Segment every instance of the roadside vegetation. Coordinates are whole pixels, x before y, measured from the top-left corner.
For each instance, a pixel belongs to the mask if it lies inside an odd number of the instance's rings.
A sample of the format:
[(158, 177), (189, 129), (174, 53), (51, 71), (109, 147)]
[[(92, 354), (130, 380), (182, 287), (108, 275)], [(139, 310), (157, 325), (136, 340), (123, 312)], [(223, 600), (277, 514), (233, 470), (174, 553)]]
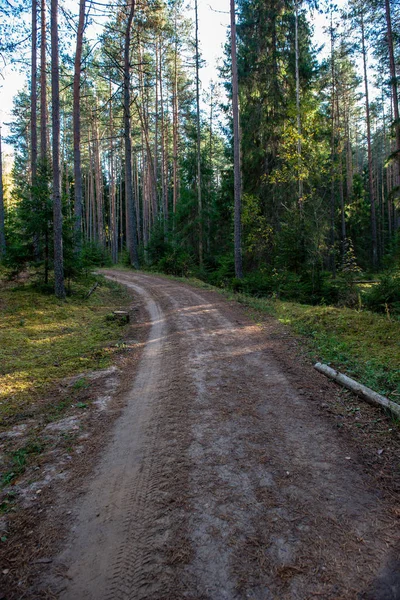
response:
[[(393, 290), (393, 281), (398, 281), (399, 274), (393, 274), (389, 281), (387, 273), (376, 283), (368, 283), (358, 284), (347, 282), (346, 287), (343, 280), (335, 283), (350, 298), (356, 299), (357, 305), (353, 308), (341, 305), (315, 304), (308, 304), (282, 299), (275, 293), (265, 296), (234, 291), (237, 287), (236, 280), (225, 281), (225, 285), (217, 287), (195, 277), (184, 278), (168, 275), (171, 277), (185, 280), (196, 287), (216, 291), (244, 306), (254, 320), (261, 324), (266, 315), (274, 317), (301, 338), (308, 355), (313, 362), (319, 361), (328, 364), (392, 400), (400, 404), (400, 317), (397, 307), (397, 300), (390, 300), (389, 290)], [(375, 308), (375, 313), (369, 308)]]
[[(21, 282), (10, 282), (3, 278), (0, 282), (0, 428), (28, 416), (32, 408), (52, 388), (63, 379), (84, 372), (109, 366), (119, 348), (123, 334), (123, 327), (106, 316), (117, 308), (125, 307), (129, 302), (129, 295), (125, 289), (96, 275), (81, 275), (70, 284), (69, 295), (65, 301), (59, 300), (52, 294), (52, 290), (35, 282), (35, 278), (33, 274)], [(91, 295), (87, 297), (95, 282), (99, 284)]]
[(355, 310), (344, 307), (324, 306), (313, 306), (277, 300), (260, 300), (241, 296), (237, 299), (255, 309), (269, 312), (285, 325), (289, 326), (295, 333), (301, 335), (306, 344), (308, 352), (313, 361), (318, 361), (328, 364), (392, 400), (400, 403), (400, 321), (365, 310)]

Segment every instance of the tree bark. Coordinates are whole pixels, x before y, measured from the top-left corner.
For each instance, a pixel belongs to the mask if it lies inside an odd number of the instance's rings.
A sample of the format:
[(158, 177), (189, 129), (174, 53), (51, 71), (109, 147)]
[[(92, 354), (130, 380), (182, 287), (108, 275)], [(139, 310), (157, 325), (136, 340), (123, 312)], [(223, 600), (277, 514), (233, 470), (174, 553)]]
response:
[[(32, 10), (31, 14), (32, 20), (31, 60), (31, 124), (31, 189), (32, 211), (36, 212), (38, 208), (37, 179), (37, 160), (38, 156), (37, 133), (37, 0), (32, 0)], [(39, 243), (39, 234), (35, 231), (33, 238), (33, 242), (35, 259), (39, 260), (40, 256)]]
[(1, 126), (0, 128), (0, 261), (4, 257), (6, 250), (5, 225), (4, 195), (3, 182), (2, 154), (1, 141)]
[(32, 0), (32, 40), (31, 51), (32, 49), (31, 58), (31, 182), (32, 186), (36, 186), (37, 170), (37, 157), (38, 153), (37, 146), (37, 0)]
[(53, 158), (52, 162), (53, 168), (53, 217), (54, 239), (54, 258), (55, 292), (56, 296), (61, 299), (65, 298), (63, 256), (62, 219), (61, 190), (60, 167), (60, 105), (59, 82), (59, 50), (58, 27), (58, 0), (51, 0), (51, 60), (52, 100), (52, 148)]
[(316, 363), (313, 367), (320, 372), (353, 392), (367, 402), (372, 405), (389, 410), (396, 418), (400, 418), (400, 405), (394, 402), (352, 379), (324, 364)]
[[(131, 0), (125, 33), (124, 54), (124, 130), (125, 152), (125, 191), (128, 226), (129, 253), (131, 265), (138, 269), (139, 265), (136, 236), (136, 214), (133, 196), (132, 165), (132, 147), (130, 127), (130, 53), (131, 29), (135, 11), (135, 0)], [(126, 5), (128, 10), (129, 4)]]
[(40, 131), (41, 135), (40, 158), (43, 170), (47, 167), (47, 120), (48, 116), (47, 105), (47, 88), (46, 65), (46, 0), (41, 0), (41, 43), (40, 54), (41, 58), (40, 73), (40, 92), (41, 96), (40, 105)]
[(240, 279), (243, 278), (242, 258), (241, 237), (241, 175), (240, 152), (240, 138), (239, 115), (238, 82), (237, 55), (236, 48), (236, 30), (235, 7), (235, 0), (230, 0), (231, 39), (232, 82), (232, 98), (233, 120), (234, 156), (234, 247), (235, 269), (235, 276)]
[(303, 197), (303, 183), (301, 175), (301, 156), (302, 152), (301, 131), (300, 95), (299, 59), (299, 46), (298, 23), (298, 0), (295, 0), (295, 60), (296, 82), (296, 101), (297, 123), (297, 130), (298, 140), (297, 144), (298, 164), (298, 200), (300, 211), (302, 211)]
[(178, 73), (177, 64), (178, 48), (176, 7), (175, 9), (175, 19), (174, 21), (175, 25), (174, 38), (175, 36), (174, 45), (174, 68), (173, 91), (172, 97), (173, 123), (173, 213), (175, 216), (176, 208), (179, 198), (178, 162), (178, 145), (179, 133), (178, 126), (179, 128), (178, 117)]
[(199, 68), (199, 51), (198, 28), (198, 2), (195, 0), (195, 35), (196, 57), (196, 119), (197, 141), (197, 189), (198, 207), (199, 229), (199, 264), (201, 269), (203, 265), (203, 234), (202, 211), (202, 192), (201, 185), (202, 187), (201, 174), (201, 141), (200, 118), (200, 91)]
[(112, 260), (115, 265), (118, 261), (118, 222), (117, 217), (116, 194), (115, 172), (114, 155), (114, 134), (113, 111), (111, 77), (110, 80), (109, 86), (110, 94), (109, 115), (110, 131), (110, 204), (110, 218), (111, 248)]
[(329, 256), (330, 268), (334, 278), (336, 275), (336, 266), (334, 246), (335, 246), (335, 92), (335, 61), (334, 38), (333, 24), (332, 11), (331, 14), (330, 34), (331, 42), (331, 77), (332, 81), (331, 94), (331, 186), (330, 209), (330, 252)]
[[(104, 209), (103, 186), (102, 169), (101, 165), (100, 146), (100, 136), (97, 119), (97, 109), (96, 114), (93, 119), (93, 141), (94, 163), (95, 184), (96, 202), (97, 235), (98, 242), (103, 248), (105, 244), (104, 227)], [(96, 109), (97, 107), (97, 101), (96, 103)]]
[(385, 0), (385, 7), (387, 27), (387, 36), (390, 64), (390, 69), (392, 88), (392, 95), (393, 109), (395, 124), (395, 137), (396, 143), (395, 152), (397, 152), (396, 161), (396, 186), (400, 186), (400, 128), (399, 107), (399, 103), (397, 79), (396, 66), (394, 54), (393, 40), (391, 18), (390, 4), (389, 0)]
[(371, 210), (371, 226), (372, 248), (372, 265), (375, 270), (378, 266), (377, 235), (376, 212), (374, 189), (373, 184), (373, 169), (372, 158), (371, 133), (369, 99), (367, 72), (367, 61), (365, 41), (364, 18), (363, 13), (361, 10), (360, 18), (363, 64), (364, 75), (365, 95), (366, 118), (367, 132), (368, 166), (368, 175), (369, 191)]
[(80, 0), (79, 11), (79, 16), (74, 67), (73, 96), (73, 143), (74, 165), (74, 244), (76, 254), (80, 254), (82, 243), (82, 198), (83, 194), (82, 179), (80, 142), (81, 138), (80, 113), (80, 87), (83, 37), (85, 22), (85, 6), (86, 0)]

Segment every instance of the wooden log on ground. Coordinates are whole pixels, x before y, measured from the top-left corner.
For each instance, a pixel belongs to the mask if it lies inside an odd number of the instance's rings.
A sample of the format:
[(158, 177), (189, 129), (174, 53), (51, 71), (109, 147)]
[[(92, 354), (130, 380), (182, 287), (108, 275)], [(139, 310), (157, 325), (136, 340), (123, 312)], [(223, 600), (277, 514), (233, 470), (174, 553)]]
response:
[(113, 311), (114, 318), (120, 323), (123, 324), (128, 323), (130, 319), (129, 313), (126, 311)]
[(389, 410), (392, 415), (399, 419), (400, 419), (400, 405), (379, 394), (376, 392), (326, 365), (321, 363), (317, 363), (313, 366), (317, 370), (354, 393), (367, 402), (372, 405)]
[(97, 281), (92, 287), (87, 294), (86, 293), (85, 299), (88, 299), (97, 288), (98, 286), (99, 288), (99, 284)]

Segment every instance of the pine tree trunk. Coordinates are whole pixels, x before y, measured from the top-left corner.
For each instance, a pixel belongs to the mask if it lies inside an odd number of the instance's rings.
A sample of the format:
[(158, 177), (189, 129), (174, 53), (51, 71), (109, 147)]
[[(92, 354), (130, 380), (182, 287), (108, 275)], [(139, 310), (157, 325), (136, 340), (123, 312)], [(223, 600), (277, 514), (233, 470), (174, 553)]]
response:
[(47, 106), (47, 88), (46, 65), (46, 0), (41, 0), (41, 45), (40, 52), (41, 56), (40, 77), (40, 90), (41, 94), (40, 107), (40, 129), (41, 135), (40, 158), (43, 170), (47, 168), (47, 119), (48, 115)]
[[(38, 156), (37, 133), (37, 0), (32, 0), (32, 11), (31, 15), (32, 19), (31, 61), (31, 149), (31, 191), (32, 209), (35, 213), (38, 209), (37, 196), (37, 162)], [(38, 233), (34, 233), (33, 240), (34, 252), (35, 258), (38, 262), (40, 256), (39, 244), (40, 242)]]
[(37, 171), (37, 158), (38, 154), (37, 143), (37, 0), (32, 0), (32, 20), (31, 69), (31, 179), (31, 183), (33, 187), (36, 185)]
[(101, 166), (99, 130), (98, 129), (97, 117), (94, 117), (93, 124), (93, 137), (94, 167), (95, 181), (96, 203), (97, 233), (99, 243), (103, 248), (105, 244), (104, 227), (104, 210), (103, 187), (102, 169)]
[(298, 164), (298, 200), (300, 211), (302, 211), (303, 199), (303, 183), (301, 175), (301, 156), (302, 152), (301, 131), (300, 95), (299, 59), (299, 46), (298, 23), (298, 0), (295, 0), (295, 60), (296, 82), (296, 101), (297, 123), (297, 130), (298, 140), (297, 144)]
[(55, 292), (56, 296), (61, 299), (65, 297), (64, 279), (63, 256), (62, 219), (61, 190), (60, 167), (60, 105), (59, 82), (59, 66), (58, 13), (58, 0), (51, 0), (51, 55), (52, 107), (52, 150), (53, 158), (52, 162), (53, 168), (53, 217), (54, 239), (54, 258)]
[[(136, 214), (133, 193), (132, 166), (132, 147), (130, 125), (130, 53), (131, 29), (135, 11), (135, 0), (131, 0), (125, 33), (124, 54), (124, 84), (123, 88), (124, 94), (124, 130), (125, 152), (125, 189), (128, 230), (127, 234), (129, 245), (129, 253), (131, 265), (138, 269), (139, 265), (136, 236)], [(126, 5), (128, 10), (129, 4)]]
[(364, 20), (363, 13), (361, 13), (361, 34), (364, 77), (365, 93), (366, 122), (367, 128), (368, 169), (369, 192), (371, 209), (371, 226), (372, 248), (372, 265), (375, 270), (378, 265), (378, 255), (377, 232), (375, 197), (373, 183), (373, 169), (372, 158), (371, 135), (370, 113), (368, 87), (367, 70), (367, 60), (365, 42)]
[(241, 176), (240, 153), (240, 139), (239, 116), (238, 87), (238, 80), (236, 40), (235, 0), (230, 0), (231, 39), (232, 82), (232, 100), (233, 116), (234, 150), (234, 247), (235, 269), (235, 276), (240, 279), (243, 278), (241, 238)]
[(118, 261), (118, 222), (117, 217), (116, 194), (114, 150), (114, 130), (113, 115), (112, 92), (111, 77), (109, 90), (110, 94), (109, 112), (110, 134), (110, 212), (111, 213), (110, 220), (111, 242), (111, 250), (112, 260), (115, 265)]
[(389, 0), (385, 0), (385, 7), (387, 27), (387, 37), (389, 54), (390, 64), (390, 69), (392, 88), (392, 93), (393, 109), (395, 124), (395, 137), (396, 141), (397, 163), (398, 166), (397, 171), (397, 176), (398, 178), (397, 185), (399, 185), (400, 175), (400, 131), (399, 108), (397, 77), (393, 43), (390, 5)]
[(198, 208), (199, 230), (199, 264), (201, 269), (203, 265), (203, 237), (202, 206), (202, 195), (201, 164), (201, 141), (200, 118), (200, 90), (199, 67), (199, 51), (198, 28), (198, 2), (195, 0), (195, 29), (196, 63), (196, 119), (197, 141), (197, 188)]
[(336, 277), (335, 247), (335, 92), (335, 63), (334, 44), (333, 21), (331, 11), (331, 23), (330, 27), (331, 47), (331, 77), (332, 81), (331, 94), (331, 186), (330, 209), (330, 240), (329, 257), (330, 267), (333, 277)]
[(172, 94), (173, 112), (173, 213), (175, 216), (177, 204), (179, 199), (178, 161), (178, 143), (179, 133), (178, 129), (179, 125), (178, 120), (178, 71), (177, 67), (178, 47), (177, 34), (176, 11), (175, 14), (175, 35), (174, 62), (173, 96)]
[(3, 172), (2, 163), (1, 132), (1, 126), (0, 129), (0, 261), (4, 257), (6, 250), (5, 225), (4, 195), (3, 184)]
[(162, 197), (162, 201), (164, 225), (164, 233), (166, 236), (168, 229), (168, 200), (167, 177), (166, 143), (165, 128), (164, 107), (163, 84), (162, 61), (162, 47), (160, 43), (160, 59), (159, 70), (160, 92), (161, 120), (161, 177)]
[(80, 89), (81, 67), (84, 28), (85, 24), (85, 4), (86, 0), (80, 0), (79, 9), (79, 16), (74, 67), (73, 96), (73, 142), (74, 164), (74, 244), (76, 253), (80, 253), (82, 242), (82, 195), (83, 197), (80, 142), (81, 136), (80, 113)]

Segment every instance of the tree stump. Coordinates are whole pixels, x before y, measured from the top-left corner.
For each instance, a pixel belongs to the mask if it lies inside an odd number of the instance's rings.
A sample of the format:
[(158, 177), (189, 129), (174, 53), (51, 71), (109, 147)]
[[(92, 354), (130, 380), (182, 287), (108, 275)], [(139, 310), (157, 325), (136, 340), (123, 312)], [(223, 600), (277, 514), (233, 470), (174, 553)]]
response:
[(116, 321), (121, 324), (126, 324), (129, 322), (130, 318), (130, 316), (128, 312), (126, 311), (113, 311), (113, 314)]

